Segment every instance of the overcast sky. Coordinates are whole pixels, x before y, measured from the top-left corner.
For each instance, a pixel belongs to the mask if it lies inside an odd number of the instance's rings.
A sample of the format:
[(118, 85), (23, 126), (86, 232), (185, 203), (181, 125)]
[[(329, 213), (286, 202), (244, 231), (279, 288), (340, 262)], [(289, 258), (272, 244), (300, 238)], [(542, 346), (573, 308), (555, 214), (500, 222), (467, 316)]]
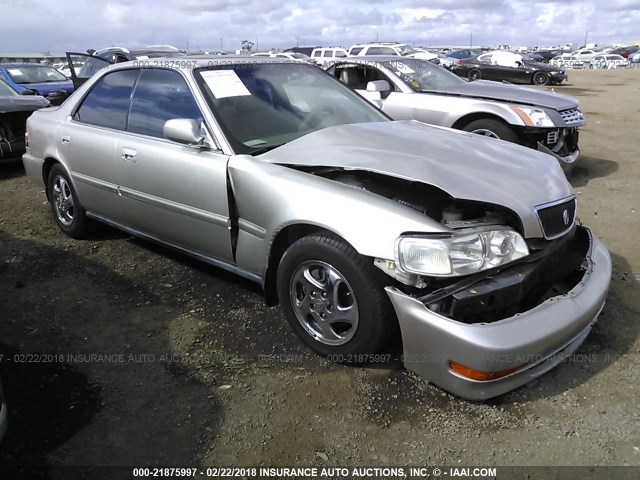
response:
[(259, 45), (260, 49), (291, 47), (297, 45), (349, 45), (365, 41), (400, 41), (418, 46), (441, 45), (468, 45), (473, 34), (473, 44), (490, 46), (505, 43), (513, 46), (552, 45), (570, 42), (579, 47), (588, 31), (588, 41), (602, 44), (640, 40), (640, 0), (383, 0), (355, 1), (323, 0), (311, 2), (291, 0), (67, 0), (56, 2), (49, 0), (0, 0), (0, 52), (82, 51), (116, 45), (135, 47), (152, 44), (172, 44), (182, 49), (220, 50), (221, 40), (225, 50), (239, 49), (241, 40), (249, 40)]

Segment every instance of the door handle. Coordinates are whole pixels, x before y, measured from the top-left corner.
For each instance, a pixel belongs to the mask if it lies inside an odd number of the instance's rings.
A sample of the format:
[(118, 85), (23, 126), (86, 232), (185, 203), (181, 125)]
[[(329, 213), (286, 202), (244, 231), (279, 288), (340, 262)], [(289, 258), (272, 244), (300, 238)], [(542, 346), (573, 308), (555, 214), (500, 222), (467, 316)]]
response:
[(121, 159), (129, 162), (134, 163), (138, 160), (136, 158), (137, 154), (137, 151), (127, 148), (123, 148), (122, 151)]
[(62, 135), (61, 138), (61, 142), (62, 144), (66, 144), (70, 143), (70, 136), (68, 135)]

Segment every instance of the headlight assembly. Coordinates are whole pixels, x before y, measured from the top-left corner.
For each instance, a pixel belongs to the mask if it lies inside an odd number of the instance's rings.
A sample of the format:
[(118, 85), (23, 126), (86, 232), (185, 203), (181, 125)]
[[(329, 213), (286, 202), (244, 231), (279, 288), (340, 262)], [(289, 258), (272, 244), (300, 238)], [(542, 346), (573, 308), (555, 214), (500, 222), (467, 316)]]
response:
[(401, 270), (410, 273), (429, 276), (458, 276), (465, 275), (507, 264), (528, 255), (529, 251), (526, 243), (520, 234), (510, 229), (505, 228), (497, 230), (489, 230), (470, 233), (463, 233), (446, 237), (426, 236), (402, 236), (396, 242), (396, 263)]
[(553, 127), (555, 126), (552, 120), (544, 110), (528, 107), (515, 106), (511, 106), (512, 110), (514, 110), (527, 126), (544, 127)]

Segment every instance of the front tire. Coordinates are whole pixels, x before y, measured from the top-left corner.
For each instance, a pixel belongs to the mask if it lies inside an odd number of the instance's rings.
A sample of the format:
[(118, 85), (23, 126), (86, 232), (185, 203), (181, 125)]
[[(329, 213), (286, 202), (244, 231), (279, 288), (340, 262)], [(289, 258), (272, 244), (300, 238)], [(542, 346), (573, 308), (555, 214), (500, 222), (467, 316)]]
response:
[(535, 73), (532, 79), (532, 83), (535, 85), (548, 85), (550, 80), (550, 78), (548, 74), (540, 72), (536, 72), (538, 73)]
[(344, 241), (328, 233), (318, 233), (302, 238), (291, 245), (281, 259), (277, 274), (277, 287), (280, 303), (288, 322), (296, 334), (315, 352), (341, 363), (366, 363), (365, 356), (379, 352), (397, 332), (398, 326), (394, 311), (380, 281), (381, 272), (377, 271), (371, 261), (360, 255)]
[(55, 164), (49, 173), (47, 186), (48, 190), (48, 196), (54, 219), (59, 228), (65, 233), (73, 238), (81, 238), (88, 232), (88, 220), (86, 217), (86, 212), (79, 202), (74, 188), (65, 170), (60, 164)]
[(466, 125), (463, 129), (465, 131), (514, 143), (519, 143), (519, 139), (517, 134), (509, 125), (497, 120), (489, 118), (476, 120)]

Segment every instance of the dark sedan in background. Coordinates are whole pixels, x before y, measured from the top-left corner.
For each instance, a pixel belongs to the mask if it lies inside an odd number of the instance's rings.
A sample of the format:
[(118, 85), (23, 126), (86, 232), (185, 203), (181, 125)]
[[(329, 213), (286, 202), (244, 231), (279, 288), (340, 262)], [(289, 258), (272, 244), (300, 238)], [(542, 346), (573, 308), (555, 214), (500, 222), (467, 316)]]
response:
[(488, 52), (477, 56), (466, 59), (459, 60), (458, 64), (454, 67), (453, 72), (462, 77), (467, 78), (472, 81), (480, 79), (500, 81), (507, 81), (512, 83), (531, 84), (537, 85), (558, 84), (567, 79), (565, 71), (548, 65), (541, 62), (532, 62), (520, 57), (519, 61), (515, 62), (511, 65), (500, 64), (495, 62), (493, 57), (497, 55), (504, 55), (505, 52)]
[(49, 106), (50, 102), (41, 96), (33, 95), (33, 92), (25, 89), (21, 95), (0, 78), (0, 162), (20, 160), (25, 150), (25, 137), (26, 121), (33, 111)]

